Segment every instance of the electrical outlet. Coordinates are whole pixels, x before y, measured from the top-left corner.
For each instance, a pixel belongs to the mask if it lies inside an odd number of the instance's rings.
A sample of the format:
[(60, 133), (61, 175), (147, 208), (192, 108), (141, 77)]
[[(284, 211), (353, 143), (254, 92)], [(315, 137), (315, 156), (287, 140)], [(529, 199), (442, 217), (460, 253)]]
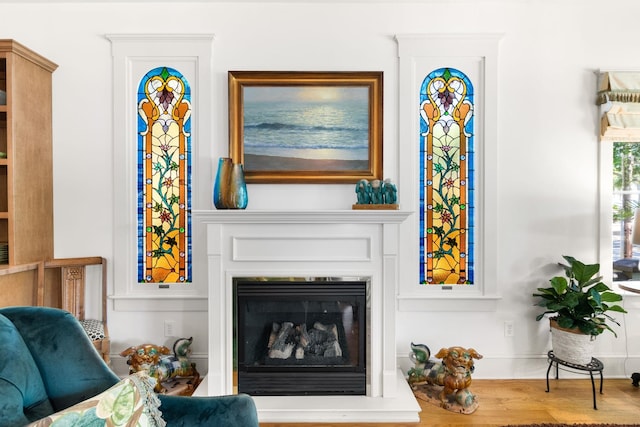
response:
[(507, 337), (513, 337), (514, 335), (514, 322), (510, 320), (504, 322), (504, 336)]
[(170, 337), (175, 336), (175, 321), (171, 320), (165, 320), (164, 323), (164, 333), (165, 337)]

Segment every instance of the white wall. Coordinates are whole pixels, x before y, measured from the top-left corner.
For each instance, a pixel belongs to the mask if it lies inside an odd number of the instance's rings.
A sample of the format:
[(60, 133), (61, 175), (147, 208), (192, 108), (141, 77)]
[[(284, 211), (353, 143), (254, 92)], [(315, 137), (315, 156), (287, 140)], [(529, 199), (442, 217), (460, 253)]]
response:
[[(594, 70), (600, 69), (640, 69), (640, 56), (636, 55), (640, 29), (636, 22), (640, 6), (635, 0), (577, 0), (425, 1), (409, 2), (259, 2), (29, 3), (0, 1), (0, 38), (14, 38), (60, 65), (54, 76), (54, 145), (55, 251), (56, 257), (102, 255), (114, 260), (113, 243), (113, 175), (119, 170), (112, 160), (112, 70), (110, 44), (104, 34), (133, 33), (215, 33), (213, 58), (214, 82), (214, 140), (201, 142), (213, 160), (227, 154), (227, 70), (384, 70), (384, 175), (396, 179), (403, 160), (398, 158), (398, 89), (398, 58), (394, 34), (431, 33), (504, 33), (500, 47), (498, 108), (499, 180), (497, 189), (499, 232), (496, 236), (499, 260), (498, 287), (502, 298), (494, 312), (399, 312), (397, 353), (404, 366), (410, 341), (427, 343), (434, 351), (454, 344), (475, 348), (486, 357), (478, 362), (475, 377), (543, 377), (549, 336), (546, 324), (536, 323), (531, 293), (558, 271), (553, 267), (563, 253), (596, 263), (598, 254), (598, 152)], [(143, 341), (170, 344), (174, 339), (164, 337), (162, 319), (176, 320), (178, 334), (193, 335), (195, 361), (203, 367), (206, 348), (206, 312), (116, 312), (109, 312), (113, 354)], [(250, 208), (314, 208), (349, 209), (354, 197), (351, 185), (250, 185)], [(633, 311), (625, 317), (628, 325), (618, 329), (619, 339), (604, 335), (598, 339), (597, 356), (605, 361), (608, 376), (625, 376), (640, 369), (640, 300), (632, 296), (624, 303)], [(209, 209), (210, 185), (200, 185), (199, 209)], [(515, 337), (504, 338), (503, 321), (514, 321)], [(122, 372), (127, 368), (116, 357), (115, 368)], [(617, 16), (602, 9), (625, 11)], [(444, 52), (447, 46), (433, 46)]]

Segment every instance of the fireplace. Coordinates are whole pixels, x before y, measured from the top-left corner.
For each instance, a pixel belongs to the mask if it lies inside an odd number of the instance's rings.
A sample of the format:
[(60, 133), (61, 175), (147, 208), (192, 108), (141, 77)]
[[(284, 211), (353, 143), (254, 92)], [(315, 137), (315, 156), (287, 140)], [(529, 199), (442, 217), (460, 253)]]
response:
[(247, 278), (234, 278), (234, 338), (237, 354), (238, 391), (256, 396), (315, 395), (366, 395), (366, 293), (368, 280), (355, 280), (328, 278), (291, 278), (283, 279)]
[[(194, 263), (194, 280), (206, 280), (208, 285), (208, 369), (206, 376), (194, 395), (217, 395), (237, 393), (239, 386), (254, 397), (260, 422), (288, 423), (319, 422), (417, 422), (420, 408), (397, 363), (396, 332), (396, 296), (399, 277), (399, 226), (411, 213), (397, 210), (294, 211), (223, 210), (219, 211), (194, 211), (194, 257), (203, 261)], [(281, 330), (284, 323), (286, 328), (311, 330), (317, 322), (323, 329), (337, 329), (334, 334), (346, 358), (336, 356), (332, 361), (307, 358), (295, 359), (296, 347), (292, 348), (293, 359), (266, 360), (264, 341)], [(237, 284), (247, 278), (261, 278), (249, 284), (249, 305), (252, 328), (258, 332), (240, 347), (235, 340), (240, 312), (234, 310)], [(357, 323), (358, 337), (356, 345), (349, 335), (353, 325), (318, 315), (308, 321), (302, 318), (296, 305), (327, 305), (327, 312), (341, 313)], [(259, 304), (252, 293), (265, 291), (271, 284), (277, 291), (265, 305)], [(294, 380), (286, 378), (286, 391), (277, 384), (264, 387), (265, 383), (280, 382), (286, 371), (295, 371)], [(287, 316), (276, 319), (271, 311), (273, 307), (285, 307)], [(288, 283), (293, 278), (300, 278), (298, 290), (291, 295)], [(335, 384), (316, 391), (309, 384), (323, 382)], [(364, 278), (364, 303), (361, 283), (352, 283), (350, 278)], [(292, 390), (291, 385), (302, 377), (300, 388)], [(304, 287), (311, 292), (300, 297), (297, 293)], [(327, 298), (325, 285), (331, 285), (331, 298)], [(334, 277), (344, 278), (340, 281), (321, 279)], [(300, 339), (286, 335), (283, 341)], [(259, 309), (270, 313), (256, 315)], [(325, 310), (314, 308), (316, 315)], [(347, 290), (347, 295), (334, 295)]]

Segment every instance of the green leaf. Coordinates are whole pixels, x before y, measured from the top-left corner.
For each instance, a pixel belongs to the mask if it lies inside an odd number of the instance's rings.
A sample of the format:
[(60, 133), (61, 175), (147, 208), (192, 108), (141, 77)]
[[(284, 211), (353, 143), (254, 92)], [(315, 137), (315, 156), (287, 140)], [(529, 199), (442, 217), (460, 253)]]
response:
[(579, 261), (575, 260), (573, 264), (572, 264), (574, 276), (580, 285), (581, 286), (585, 285), (598, 273), (600, 268), (599, 264), (594, 264), (586, 265)]
[(556, 276), (550, 280), (550, 282), (553, 288), (556, 292), (558, 294), (563, 294), (566, 290), (568, 286), (568, 282), (566, 278), (558, 276)]
[[(543, 292), (541, 293), (549, 295), (555, 297), (558, 295), (558, 294), (554, 288), (538, 288), (538, 291)], [(542, 296), (544, 295), (540, 295), (534, 294), (534, 296)]]
[(611, 302), (622, 301), (622, 296), (613, 292), (606, 292), (601, 294), (601, 300), (604, 302)]
[(612, 290), (604, 283), (602, 282), (597, 282), (593, 288), (591, 288), (601, 293)]
[(597, 305), (597, 307), (600, 307), (602, 305), (602, 301), (601, 296), (596, 289), (592, 288), (587, 292), (592, 299)]
[(580, 303), (580, 295), (575, 293), (567, 293), (565, 297), (562, 302), (564, 307), (573, 308), (577, 307)]
[(547, 305), (549, 305), (551, 300), (541, 299), (541, 300), (537, 302), (534, 306), (547, 307)]
[(608, 311), (613, 311), (623, 313), (627, 313), (627, 311), (622, 307), (618, 305), (608, 306)]
[(547, 309), (552, 311), (555, 312), (559, 311), (565, 308), (566, 307), (565, 304), (564, 304), (557, 302), (550, 302), (545, 305)]
[(558, 317), (557, 322), (560, 327), (570, 329), (574, 327), (574, 320), (570, 318), (564, 317)]

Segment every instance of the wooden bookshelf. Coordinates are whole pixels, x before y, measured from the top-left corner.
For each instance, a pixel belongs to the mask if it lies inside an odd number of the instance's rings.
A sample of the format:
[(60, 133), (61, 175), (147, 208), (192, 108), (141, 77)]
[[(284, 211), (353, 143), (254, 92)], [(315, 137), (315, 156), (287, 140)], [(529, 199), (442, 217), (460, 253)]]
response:
[(0, 44), (0, 90), (6, 93), (6, 100), (0, 107), (0, 176), (0, 305), (14, 304), (22, 298), (35, 294), (28, 290), (28, 285), (37, 286), (37, 269), (31, 268), (37, 263), (53, 258), (53, 181), (52, 158), (52, 74), (57, 65), (30, 49), (13, 40), (1, 39)]

